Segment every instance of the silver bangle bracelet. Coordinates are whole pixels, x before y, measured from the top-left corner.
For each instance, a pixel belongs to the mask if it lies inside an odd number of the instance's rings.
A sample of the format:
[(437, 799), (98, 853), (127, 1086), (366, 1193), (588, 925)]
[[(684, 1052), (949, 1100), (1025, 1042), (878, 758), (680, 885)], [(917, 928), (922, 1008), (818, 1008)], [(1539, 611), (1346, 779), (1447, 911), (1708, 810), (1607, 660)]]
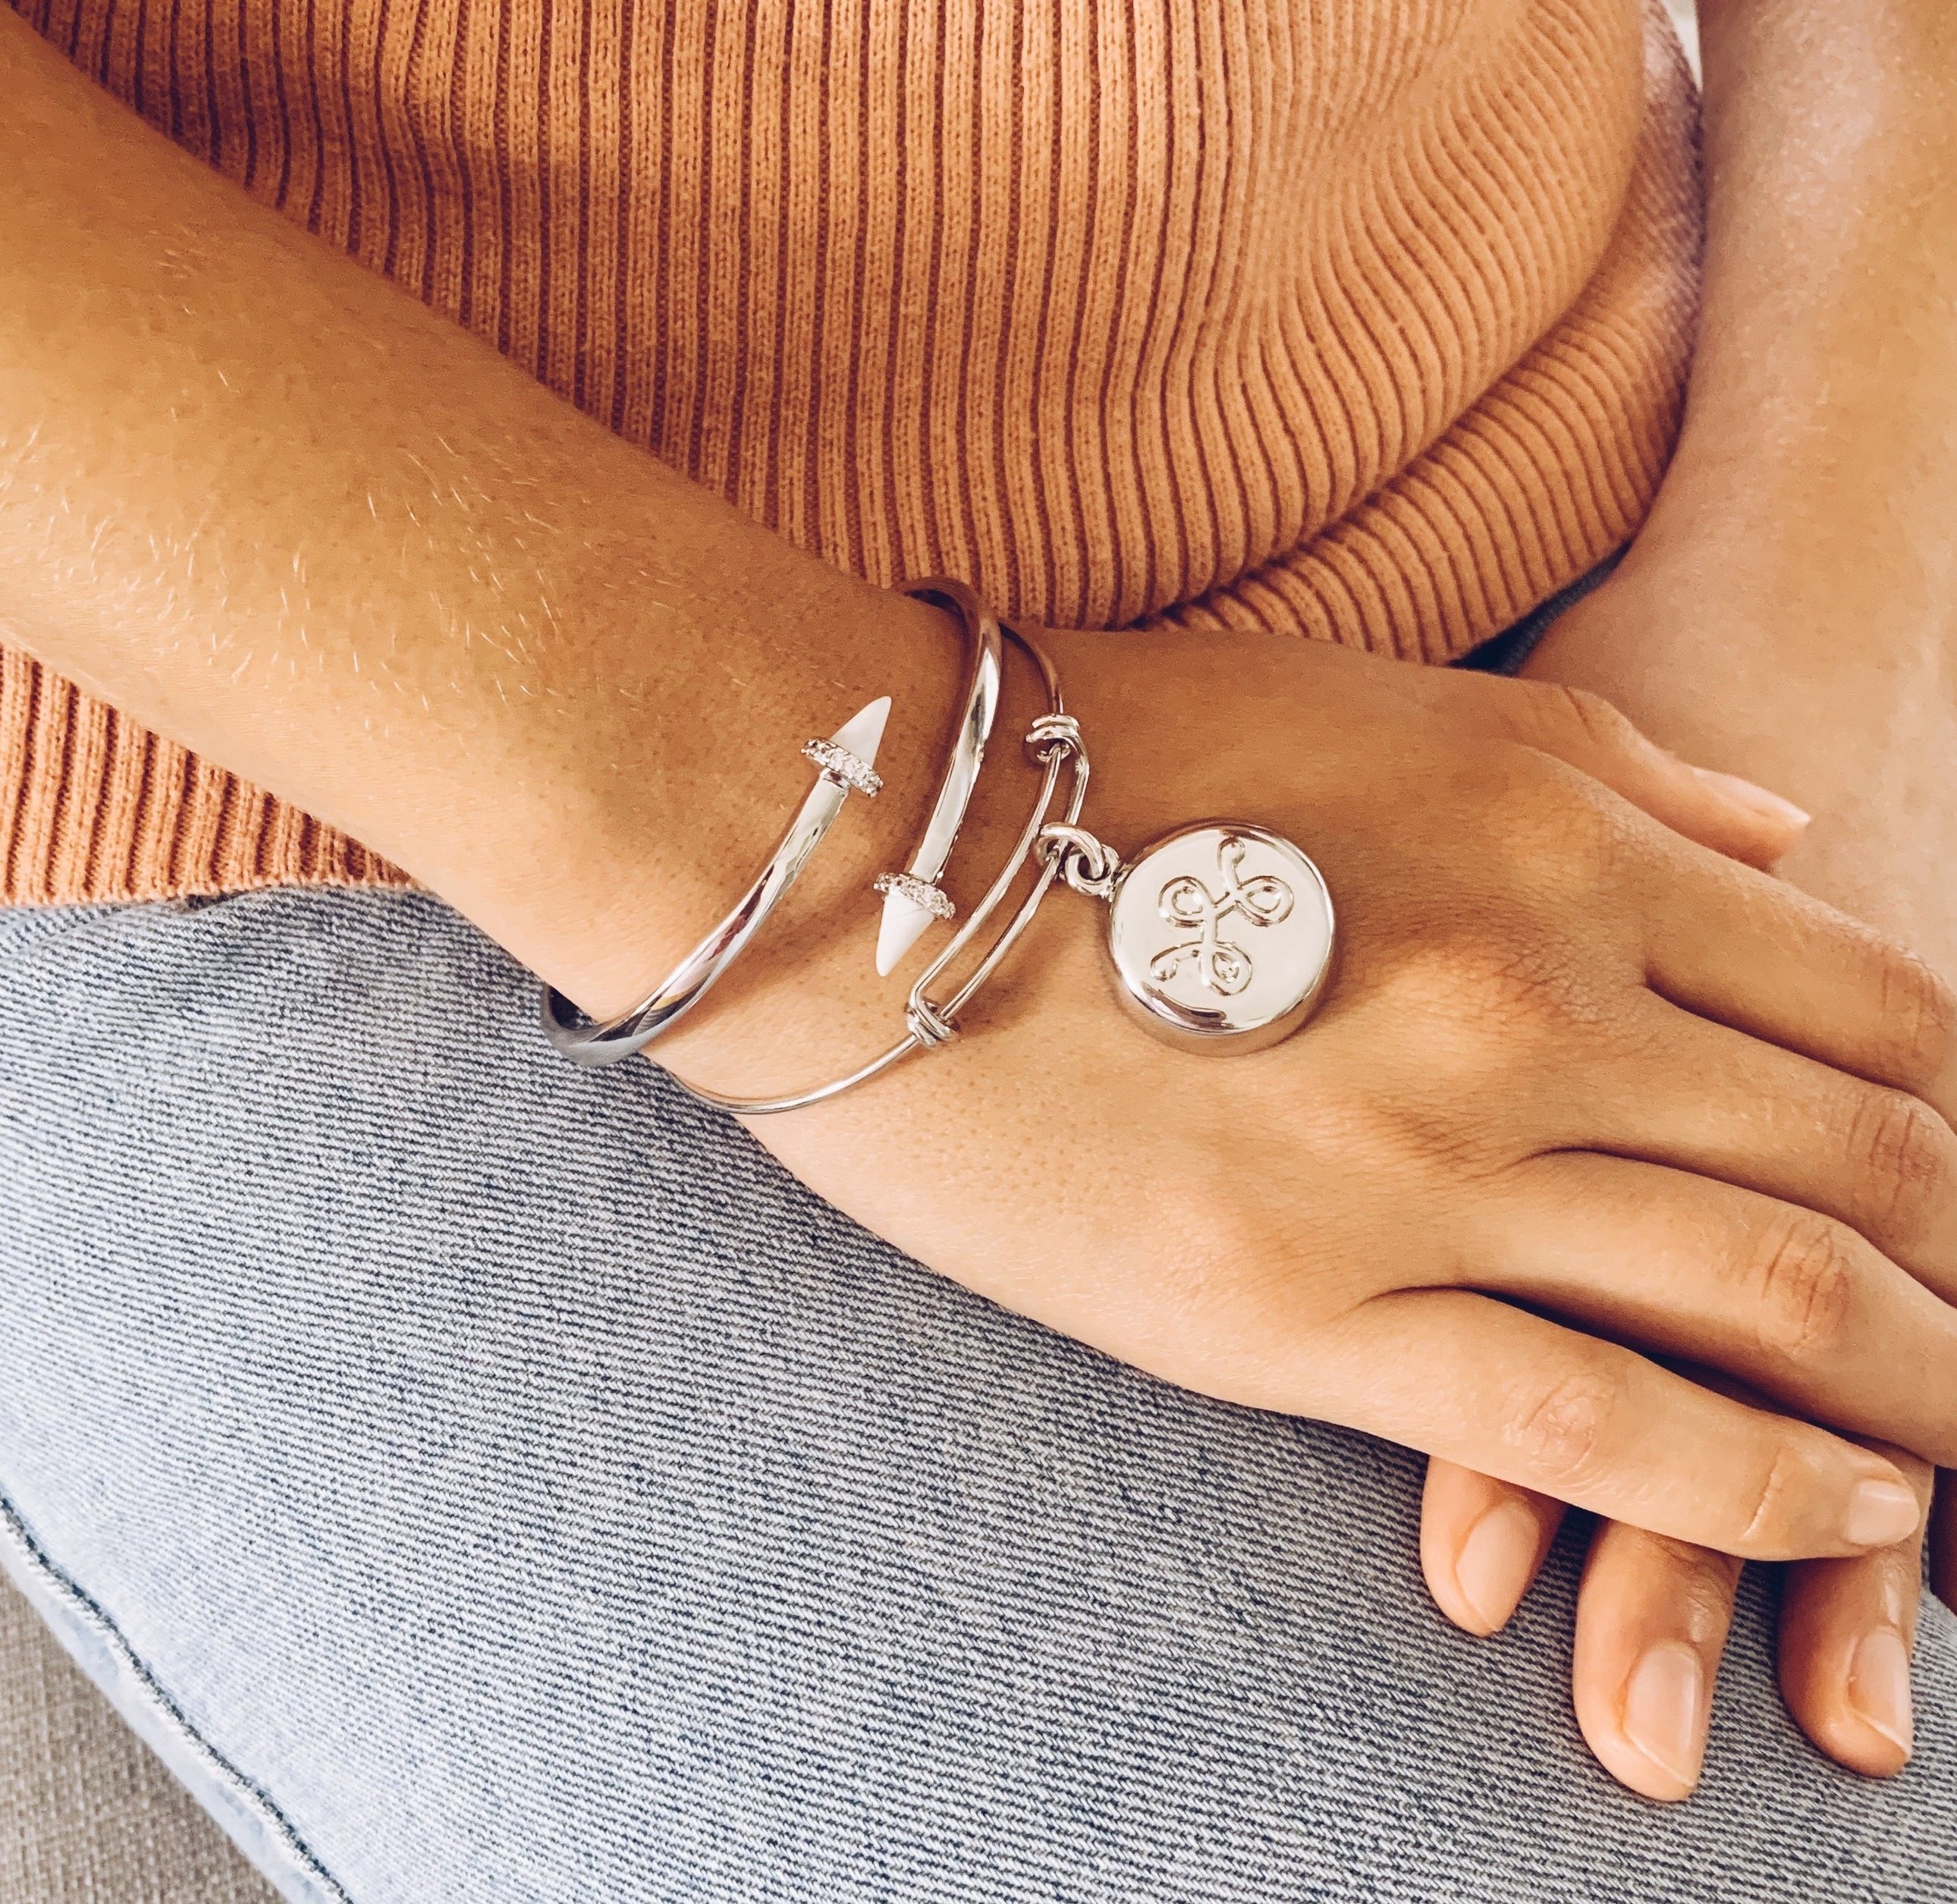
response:
[[(585, 1068), (600, 1068), (639, 1054), (693, 1008), (747, 945), (787, 893), (836, 818), (852, 787), (873, 799), (880, 784), (873, 764), (891, 704), (887, 696), (862, 710), (828, 740), (811, 739), (801, 751), (821, 771), (761, 874), (730, 912), (641, 1004), (605, 1023), (592, 1023), (555, 990), (545, 987), (541, 1005), (544, 1030), (555, 1048)], [(880, 875), (874, 888), (886, 895), (877, 960), (880, 976), (892, 969), (934, 919), (950, 918), (955, 909), (937, 885), (971, 799), (996, 717), (1004, 666), (1000, 625), (971, 589), (948, 577), (904, 584), (900, 591), (956, 614), (966, 635), (969, 659), (948, 761), (929, 819), (906, 873)]]
[[(937, 885), (975, 786), (997, 704), (1004, 636), (1029, 656), (1045, 685), (1048, 709), (1031, 724), (1025, 744), (1042, 773), (1035, 804), (1004, 865), (970, 916), (911, 988), (904, 1009), (906, 1035), (852, 1073), (804, 1090), (774, 1096), (732, 1097), (668, 1075), (697, 1099), (740, 1117), (773, 1115), (827, 1101), (875, 1077), (912, 1052), (939, 1048), (956, 1036), (958, 1019), (1013, 947), (1056, 882), (1108, 905), (1105, 943), (1116, 995), (1152, 1032), (1184, 1048), (1214, 1052), (1254, 1052), (1290, 1035), (1316, 1008), (1333, 967), (1336, 929), (1330, 893), (1317, 866), (1292, 840), (1255, 824), (1212, 821), (1178, 827), (1127, 862), (1080, 824), (1091, 770), (1080, 724), (1067, 712), (1057, 672), (1042, 647), (1023, 631), (997, 620), (962, 585), (931, 581), (911, 591), (953, 606), (963, 621), (973, 651), (951, 757), (910, 872), (878, 878), (887, 902), (896, 894), (933, 917), (950, 908)], [(874, 793), (874, 773), (843, 743), (847, 727), (831, 742), (808, 744), (822, 773), (767, 867), (740, 903), (640, 1007), (604, 1025), (583, 1024), (555, 991), (544, 988), (542, 1019), (552, 1043), (581, 1064), (606, 1065), (642, 1049), (700, 1000), (784, 894), (839, 811), (850, 784)], [(960, 982), (940, 1001), (931, 988), (970, 950), (1029, 864), (1032, 887)]]
[(840, 813), (851, 789), (874, 799), (882, 784), (873, 767), (891, 703), (887, 696), (867, 706), (828, 739), (809, 740), (801, 751), (818, 767), (817, 778), (764, 868), (732, 909), (639, 1005), (610, 1020), (594, 1024), (552, 987), (544, 987), (540, 1007), (543, 1030), (555, 1048), (584, 1068), (600, 1068), (637, 1055), (691, 1011), (741, 953), (786, 894)]
[(1090, 769), (1077, 723), (1066, 713), (1058, 675), (1042, 650), (1016, 628), (997, 624), (1037, 666), (1046, 689), (1050, 710), (1030, 728), (1026, 745), (1044, 772), (1035, 806), (1001, 873), (956, 934), (915, 982), (906, 1003), (906, 1035), (853, 1072), (805, 1090), (775, 1096), (741, 1098), (718, 1093), (668, 1073), (695, 1098), (738, 1116), (760, 1116), (798, 1109), (831, 1099), (870, 1080), (912, 1052), (937, 1048), (956, 1036), (956, 1020), (1022, 935), (1063, 868), (1058, 855), (1042, 855), (1034, 887), (968, 976), (942, 1004), (931, 999), (930, 986), (965, 952), (1005, 898), (1050, 823), (1062, 769), (1071, 764), (1071, 780), (1059, 824), (1077, 830)]

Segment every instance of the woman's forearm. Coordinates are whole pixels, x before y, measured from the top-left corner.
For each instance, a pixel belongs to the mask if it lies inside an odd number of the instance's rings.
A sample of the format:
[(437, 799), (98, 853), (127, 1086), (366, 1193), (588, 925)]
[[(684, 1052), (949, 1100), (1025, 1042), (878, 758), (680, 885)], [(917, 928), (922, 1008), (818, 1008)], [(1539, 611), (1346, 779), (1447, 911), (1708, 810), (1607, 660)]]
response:
[(1947, 871), (1957, 846), (1957, 14), (1937, 0), (1708, 0), (1704, 17), (1709, 220), (1702, 330), (1681, 441), (1652, 517), (1616, 577), (1553, 630), (1528, 671), (1603, 693), (1689, 757), (1759, 780), (1812, 810), (1816, 821), (1784, 868), (1788, 877), (1908, 940), (1949, 971), (1957, 971), (1957, 890)]
[(903, 856), (892, 830), (916, 824), (946, 710), (958, 657), (934, 615), (811, 559), (580, 414), (458, 330), (246, 198), (92, 88), (5, 8), (0, 14), (0, 628), (48, 663), (166, 734), (273, 789), (397, 860), (595, 1007), (626, 1004), (751, 873), (808, 778), (798, 746), (886, 691), (896, 697), (885, 755), (893, 796), (855, 811), (851, 840), (811, 866), (809, 902)]
[(1927, 599), (1947, 603), (1957, 568), (1949, 510), (1957, 471), (1957, 14), (1940, 0), (1707, 0), (1701, 9), (1706, 65), (1705, 132), (1708, 235), (1702, 320), (1684, 434), (1667, 489), (1642, 542), (1646, 554), (1692, 552), (1711, 580), (1725, 568), (1747, 573), (1820, 542), (1863, 566), (1908, 571)]

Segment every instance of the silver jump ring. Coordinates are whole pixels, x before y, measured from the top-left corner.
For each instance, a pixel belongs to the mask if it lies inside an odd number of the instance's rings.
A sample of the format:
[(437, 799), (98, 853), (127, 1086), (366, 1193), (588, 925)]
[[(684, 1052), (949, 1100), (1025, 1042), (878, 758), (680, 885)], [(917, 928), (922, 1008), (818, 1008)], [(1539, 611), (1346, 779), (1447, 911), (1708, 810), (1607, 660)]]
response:
[(1086, 897), (1108, 899), (1123, 868), (1121, 858), (1113, 848), (1083, 827), (1055, 823), (1042, 829), (1037, 848), (1042, 859), (1056, 865), (1061, 877), (1070, 887)]
[(1038, 717), (1029, 729), (1026, 742), (1027, 750), (1036, 761), (1043, 765), (1056, 748), (1084, 754), (1084, 742), (1077, 718), (1064, 713), (1048, 713)]

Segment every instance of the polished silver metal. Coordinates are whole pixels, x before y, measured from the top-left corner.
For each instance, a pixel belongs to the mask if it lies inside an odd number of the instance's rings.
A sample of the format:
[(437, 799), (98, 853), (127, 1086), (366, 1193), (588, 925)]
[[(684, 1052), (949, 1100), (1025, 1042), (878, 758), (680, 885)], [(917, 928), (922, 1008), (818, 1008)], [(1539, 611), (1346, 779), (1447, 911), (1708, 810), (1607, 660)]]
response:
[(1043, 829), (1038, 846), (1042, 855), (1056, 856), (1060, 876), (1070, 888), (1086, 897), (1110, 900), (1123, 867), (1118, 853), (1084, 828), (1054, 823)]
[[(736, 904), (640, 1004), (610, 1021), (593, 1023), (557, 991), (546, 985), (542, 991), (541, 1016), (545, 1034), (555, 1048), (583, 1068), (602, 1068), (640, 1053), (697, 1006), (785, 897), (840, 813), (852, 789), (874, 799), (882, 783), (870, 764), (854, 751), (833, 739), (810, 742), (801, 751), (818, 765), (818, 776), (762, 871)], [(846, 734), (877, 707), (874, 703), (838, 732)]]
[[(1077, 827), (1089, 780), (1090, 766), (1077, 723), (1066, 713), (1057, 673), (1043, 650), (1026, 634), (1002, 623), (1002, 632), (1026, 654), (1039, 671), (1048, 699), (1048, 711), (1031, 724), (1025, 745), (1042, 774), (1033, 810), (997, 877), (956, 933), (912, 985), (905, 1006), (906, 1035), (854, 1071), (817, 1086), (777, 1096), (740, 1098), (709, 1090), (670, 1073), (678, 1083), (703, 1101), (740, 1117), (776, 1115), (831, 1099), (870, 1080), (912, 1053), (946, 1045), (956, 1036), (956, 1020), (1023, 935), (1059, 875), (1057, 858), (1037, 852), (1042, 832), (1052, 823)], [(964, 979), (941, 1001), (933, 999), (931, 989), (947, 969), (961, 960), (1031, 862), (1033, 881), (1024, 899)], [(1062, 771), (1070, 773), (1064, 801), (1055, 814)]]
[(881, 791), (881, 778), (867, 761), (832, 739), (811, 739), (800, 749), (802, 756), (816, 764), (824, 776), (872, 799)]
[(874, 888), (885, 896), (884, 922), (878, 937), (877, 968), (880, 976), (894, 969), (931, 919), (947, 921), (955, 916), (955, 907), (938, 885), (970, 804), (996, 720), (1003, 677), (1003, 640), (999, 621), (970, 588), (952, 578), (932, 577), (901, 585), (899, 592), (956, 614), (966, 637), (967, 665), (946, 765), (926, 825), (904, 875), (880, 875)]
[(1332, 969), (1336, 926), (1330, 894), (1317, 865), (1291, 840), (1249, 823), (1208, 821), (1184, 827), (1151, 843), (1119, 871), (1108, 893), (1108, 948), (1122, 1001), (1156, 1035), (1184, 1048), (1222, 1054), (1252, 1052), (1284, 1039), (1306, 1020), (1322, 995)]
[[(1337, 932), (1331, 897), (1320, 870), (1294, 842), (1251, 822), (1202, 821), (1178, 828), (1127, 859), (1080, 824), (1092, 770), (1079, 722), (1065, 710), (1058, 675), (1044, 650), (1024, 632), (991, 618), (955, 584), (917, 584), (960, 603), (1023, 651), (1039, 670), (1049, 706), (1029, 727), (1025, 745), (1042, 773), (1035, 804), (1004, 865), (968, 919), (911, 988), (904, 1009), (905, 1035), (851, 1073), (804, 1090), (768, 1097), (732, 1097), (669, 1075), (697, 1099), (738, 1116), (777, 1115), (831, 1099), (874, 1077), (912, 1052), (941, 1047), (956, 1037), (959, 1017), (1008, 955), (1057, 882), (1108, 905), (1107, 947), (1118, 998), (1154, 1033), (1184, 1048), (1210, 1052), (1253, 1052), (1283, 1039), (1305, 1020), (1323, 995), (1333, 966)], [(585, 1025), (554, 990), (544, 990), (544, 1026), (554, 1045), (583, 1065), (607, 1064), (641, 1050), (697, 1003), (786, 891), (854, 785), (874, 792), (870, 764), (830, 742), (805, 749), (824, 770), (773, 859), (741, 903), (641, 1007), (605, 1026)], [(950, 904), (934, 884), (968, 806), (997, 704), (1000, 669), (991, 668), (990, 687), (968, 698), (949, 766), (912, 868), (936, 861), (931, 872), (880, 875), (874, 886), (935, 917), (947, 916)], [(1032, 881), (1021, 902), (945, 998), (934, 998), (932, 987), (977, 945), (984, 928), (1029, 869)], [(982, 641), (975, 679), (986, 676)]]

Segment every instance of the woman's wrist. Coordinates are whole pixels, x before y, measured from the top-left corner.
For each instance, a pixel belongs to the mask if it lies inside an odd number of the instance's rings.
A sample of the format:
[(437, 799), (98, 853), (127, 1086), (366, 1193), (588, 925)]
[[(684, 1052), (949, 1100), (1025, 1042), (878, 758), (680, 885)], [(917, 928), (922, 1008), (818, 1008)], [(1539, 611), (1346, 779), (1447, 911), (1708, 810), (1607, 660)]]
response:
[[(1015, 858), (1041, 782), (1023, 743), (1032, 721), (1048, 707), (1044, 687), (1027, 659), (1008, 642), (1002, 691), (985, 764), (940, 884), (956, 910), (951, 922), (932, 925), (890, 974), (878, 976), (875, 957), (883, 902), (872, 888), (876, 875), (906, 867), (922, 832), (953, 738), (952, 697), (933, 702), (927, 721), (889, 732), (877, 763), (885, 785), (873, 804), (852, 799), (789, 897), (697, 1011), (661, 1039), (655, 1055), (689, 1080), (732, 1096), (765, 1096), (801, 1090), (851, 1071), (905, 1035), (904, 1004), (909, 988)], [(988, 993), (988, 1009), (1042, 980), (1038, 963), (1065, 931), (1058, 905), (1042, 912), (1026, 949)], [(963, 668), (963, 635), (953, 617), (927, 609), (934, 653)], [(971, 968), (976, 952), (934, 989), (941, 999)], [(643, 970), (630, 1003), (636, 1003), (666, 970)], [(719, 915), (710, 908), (691, 924), (694, 938)], [(755, 870), (750, 864), (734, 876), (737, 887)]]
[(874, 905), (868, 884), (876, 872), (906, 859), (932, 792), (962, 662), (956, 626), (941, 612), (808, 561), (775, 542), (770, 553), (784, 576), (804, 585), (750, 624), (719, 628), (713, 650), (720, 664), (707, 680), (677, 691), (655, 718), (640, 688), (625, 691), (624, 713), (599, 697), (576, 745), (563, 825), (523, 881), (510, 881), (445, 837), (432, 849), (444, 863), (423, 876), (520, 959), (595, 1016), (607, 1017), (638, 1003), (729, 910), (760, 870), (811, 785), (816, 770), (801, 752), (806, 741), (828, 736), (867, 704), (887, 694), (892, 707), (875, 767), (884, 786), (874, 800), (855, 794), (776, 916), (721, 985), (717, 1001), (779, 979), (782, 942), (826, 942), (852, 912)]
[(0, 22), (0, 74), (11, 109), (0, 135), (9, 207), (0, 272), (0, 620), (14, 641), (121, 710), (350, 833), (431, 886), (584, 1005), (603, 1012), (634, 1002), (744, 890), (809, 783), (800, 747), (884, 694), (893, 697), (881, 800), (855, 809), (807, 876), (809, 903), (897, 862), (924, 810), (961, 663), (956, 636), (940, 613), (837, 571), (578, 413), (511, 363), (259, 205), (108, 101), (30, 31)]
[(1696, 698), (1696, 658), (1820, 679), (1838, 664), (1903, 671), (1949, 652), (1957, 586), (1949, 499), (1957, 490), (1957, 376), (1948, 315), (1957, 283), (1957, 17), (1937, 0), (1706, 0), (1699, 10), (1706, 59), (1705, 148), (1708, 226), (1701, 323), (1683, 433), (1652, 513), (1614, 587), (1651, 604), (1653, 621), (1611, 677), (1621, 683), (1642, 669), (1655, 706), (1667, 691)]

